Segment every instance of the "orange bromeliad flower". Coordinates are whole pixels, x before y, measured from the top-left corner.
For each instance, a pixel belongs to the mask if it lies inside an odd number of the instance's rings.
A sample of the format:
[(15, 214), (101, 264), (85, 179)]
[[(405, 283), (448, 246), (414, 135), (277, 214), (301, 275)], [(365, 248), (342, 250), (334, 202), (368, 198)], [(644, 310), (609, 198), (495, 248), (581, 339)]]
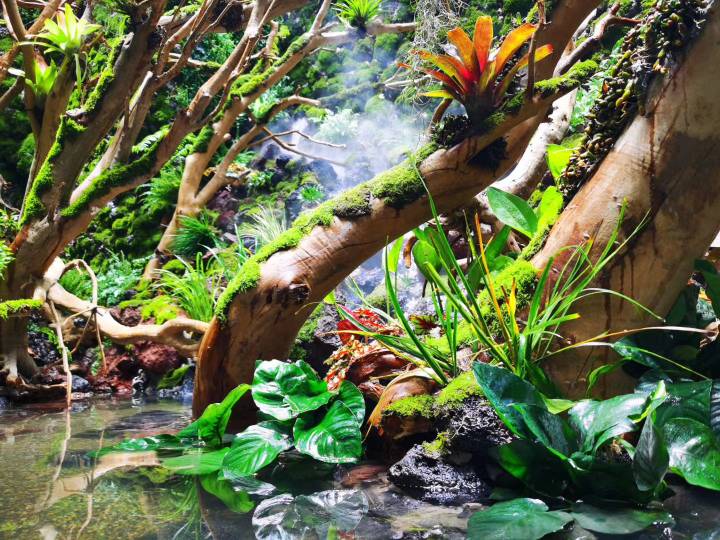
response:
[[(506, 36), (499, 48), (491, 53), (493, 34), (492, 17), (482, 16), (477, 19), (472, 41), (464, 30), (458, 27), (448, 32), (448, 40), (454, 48), (454, 54), (434, 54), (424, 50), (414, 51), (420, 58), (433, 65), (436, 69), (420, 68), (420, 70), (442, 83), (442, 89), (426, 92), (425, 96), (446, 99), (454, 99), (463, 104), (469, 117), (474, 121), (487, 117), (500, 105), (512, 81), (519, 70), (527, 66), (529, 62), (529, 53), (520, 58), (501, 80), (499, 79), (508, 63), (517, 52), (533, 35), (537, 26), (527, 22), (512, 31)], [(552, 53), (552, 46), (544, 45), (536, 49), (534, 57), (536, 63)], [(401, 67), (410, 68), (406, 63)]]

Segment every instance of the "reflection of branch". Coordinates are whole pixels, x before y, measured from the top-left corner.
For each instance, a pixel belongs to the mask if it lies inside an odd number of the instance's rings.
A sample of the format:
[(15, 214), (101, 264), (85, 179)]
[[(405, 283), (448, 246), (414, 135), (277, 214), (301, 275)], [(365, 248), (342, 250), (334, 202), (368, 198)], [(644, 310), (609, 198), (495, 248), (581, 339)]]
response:
[[(341, 162), (328, 158), (314, 155), (304, 152), (281, 140), (277, 135), (270, 131), (267, 127), (263, 127), (263, 130), (269, 134), (264, 140), (272, 140), (284, 149), (312, 160), (323, 160), (335, 165), (343, 167), (347, 166), (346, 162)], [(327, 144), (331, 147), (333, 145)]]
[(49, 302), (49, 307), (52, 314), (58, 342), (62, 355), (62, 362), (63, 368), (66, 378), (65, 389), (66, 387), (66, 406), (69, 408), (71, 404), (72, 396), (72, 375), (69, 368), (68, 351), (65, 345), (62, 330), (62, 326), (61, 321), (54, 304), (51, 299)]

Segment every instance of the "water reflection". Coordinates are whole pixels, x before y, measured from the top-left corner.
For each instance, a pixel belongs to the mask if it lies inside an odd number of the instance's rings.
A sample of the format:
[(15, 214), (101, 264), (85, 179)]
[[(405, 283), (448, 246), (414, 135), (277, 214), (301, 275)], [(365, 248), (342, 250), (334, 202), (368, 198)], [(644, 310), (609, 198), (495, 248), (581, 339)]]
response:
[[(290, 452), (261, 477), (220, 479), (215, 473), (199, 477), (179, 476), (161, 467), (155, 453), (112, 453), (90, 458), (90, 452), (129, 437), (142, 437), (179, 429), (189, 421), (189, 409), (175, 402), (99, 401), (75, 406), (71, 413), (45, 405), (0, 411), (0, 538), (17, 539), (205, 539), (305, 539), (464, 538), (467, 518), (481, 506), (473, 503), (460, 507), (442, 507), (414, 500), (390, 486), (379, 464), (338, 469)], [(665, 505), (678, 522), (672, 531), (652, 530), (642, 533), (638, 538), (720, 539), (720, 496), (697, 490), (682, 489)], [(564, 535), (568, 539), (594, 537), (585, 531), (576, 530)]]

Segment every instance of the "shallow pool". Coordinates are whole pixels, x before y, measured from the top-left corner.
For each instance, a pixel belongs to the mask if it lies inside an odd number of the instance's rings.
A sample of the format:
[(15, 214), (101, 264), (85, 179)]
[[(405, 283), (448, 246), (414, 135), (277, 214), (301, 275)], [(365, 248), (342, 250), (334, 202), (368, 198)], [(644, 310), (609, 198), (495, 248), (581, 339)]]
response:
[[(93, 451), (126, 438), (171, 432), (187, 424), (190, 412), (188, 407), (173, 401), (101, 400), (74, 404), (72, 412), (47, 404), (0, 410), (0, 538), (17, 539), (109, 539), (261, 538), (265, 539), (394, 538), (464, 538), (468, 516), (482, 507), (478, 504), (452, 508), (421, 503), (387, 484), (382, 467), (370, 464), (349, 468), (329, 468), (290, 454), (267, 475), (271, 483), (221, 486), (231, 491), (229, 507), (205, 489), (198, 478), (172, 475), (158, 465), (157, 457), (151, 453), (126, 454), (110, 453), (98, 459), (88, 456)], [(682, 488), (665, 505), (677, 520), (673, 529), (650, 529), (636, 538), (663, 538), (720, 539), (720, 495)], [(595, 538), (587, 531), (573, 530), (557, 538)]]

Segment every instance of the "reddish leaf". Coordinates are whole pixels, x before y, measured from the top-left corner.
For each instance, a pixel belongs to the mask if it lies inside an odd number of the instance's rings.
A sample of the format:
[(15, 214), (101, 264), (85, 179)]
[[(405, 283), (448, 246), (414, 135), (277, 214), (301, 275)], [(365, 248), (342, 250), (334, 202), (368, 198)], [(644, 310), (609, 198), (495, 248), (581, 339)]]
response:
[(536, 29), (536, 25), (529, 23), (525, 23), (510, 32), (503, 41), (494, 60), (494, 73), (497, 74), (501, 73), (506, 63), (522, 46), (525, 42), (531, 38)]
[(461, 60), (465, 68), (469, 73), (471, 82), (476, 82), (480, 76), (480, 71), (472, 40), (462, 28), (457, 27), (449, 31), (447, 35), (450, 43), (454, 45), (457, 50)]
[[(350, 310), (346, 308), (342, 307), (342, 309), (356, 320), (363, 326), (372, 330), (382, 330), (385, 326), (381, 318), (374, 312), (366, 309)], [(337, 323), (337, 330), (343, 332), (339, 336), (343, 344), (347, 344), (352, 338), (352, 334), (346, 332), (359, 332), (363, 331), (350, 320), (344, 319)]]
[[(525, 68), (529, 63), (529, 53), (521, 58), (512, 69), (508, 72), (503, 80), (496, 89), (495, 96), (495, 101), (497, 105), (500, 102), (507, 91), (512, 81), (519, 70)], [(552, 45), (543, 45), (545, 46), (538, 47), (535, 52), (535, 61), (536, 63), (550, 55), (553, 51)]]
[(476, 57), (479, 65), (480, 72), (483, 72), (486, 68), (492, 44), (493, 36), (493, 22), (491, 17), (487, 16), (480, 16), (476, 21), (473, 39)]

